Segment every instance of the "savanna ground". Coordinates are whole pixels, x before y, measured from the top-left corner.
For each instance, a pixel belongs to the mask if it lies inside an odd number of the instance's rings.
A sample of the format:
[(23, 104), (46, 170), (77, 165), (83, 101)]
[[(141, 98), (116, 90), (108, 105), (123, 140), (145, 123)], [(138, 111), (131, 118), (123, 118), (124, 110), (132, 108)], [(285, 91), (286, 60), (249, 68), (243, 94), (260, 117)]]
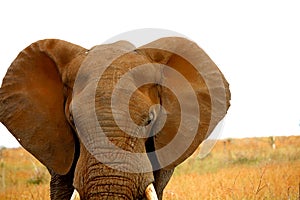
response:
[[(186, 200), (199, 199), (234, 199), (238, 200), (243, 199), (283, 199), (300, 200), (300, 137), (276, 137), (275, 143), (277, 148), (272, 149), (272, 138), (235, 139), (219, 140), (214, 148), (208, 156), (201, 160), (196, 154), (177, 167), (173, 176), (165, 190), (164, 199), (170, 200), (177, 199), (188, 199)], [(45, 168), (35, 159), (28, 153), (19, 147), (18, 149), (0, 149), (0, 200), (8, 199), (12, 200), (17, 199), (49, 199), (49, 175)]]

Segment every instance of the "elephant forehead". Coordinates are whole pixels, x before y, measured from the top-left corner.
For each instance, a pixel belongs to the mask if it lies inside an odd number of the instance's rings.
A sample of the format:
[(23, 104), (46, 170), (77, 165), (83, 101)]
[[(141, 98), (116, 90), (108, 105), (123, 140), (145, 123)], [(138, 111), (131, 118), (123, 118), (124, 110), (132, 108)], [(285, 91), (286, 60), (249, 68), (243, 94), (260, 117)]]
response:
[(152, 83), (156, 83), (160, 82), (161, 78), (161, 68), (155, 65), (158, 65), (153, 63), (147, 58), (143, 55), (141, 55), (134, 51), (128, 52), (120, 56), (116, 59), (105, 69), (103, 73), (99, 79), (97, 88), (102, 90), (105, 89), (113, 89), (112, 90), (117, 88), (125, 90), (133, 90), (138, 88), (146, 84)]
[(131, 51), (133, 52), (128, 52), (122, 55), (116, 59), (111, 63), (114, 65), (126, 66), (130, 69), (134, 67), (142, 64), (149, 63), (149, 62), (148, 58), (143, 55), (139, 54), (135, 51)]
[(86, 56), (80, 66), (75, 79), (74, 86), (73, 90), (74, 94), (81, 92), (86, 86), (92, 83), (95, 87), (99, 80), (105, 70), (116, 60), (121, 56), (125, 54), (134, 50), (136, 48), (132, 44), (126, 41), (120, 41), (115, 43), (99, 45), (95, 46), (86, 52)]

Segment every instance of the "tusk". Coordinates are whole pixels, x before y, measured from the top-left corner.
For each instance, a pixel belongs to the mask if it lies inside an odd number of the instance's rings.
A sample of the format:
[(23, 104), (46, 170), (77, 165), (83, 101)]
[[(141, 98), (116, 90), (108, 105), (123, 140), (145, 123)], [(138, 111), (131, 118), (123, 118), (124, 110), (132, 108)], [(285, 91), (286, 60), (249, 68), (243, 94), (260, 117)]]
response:
[(73, 193), (70, 199), (71, 200), (80, 200), (80, 196), (77, 190), (75, 188), (73, 192)]
[(146, 188), (145, 193), (145, 195), (147, 200), (158, 200), (158, 198), (153, 184), (152, 183)]

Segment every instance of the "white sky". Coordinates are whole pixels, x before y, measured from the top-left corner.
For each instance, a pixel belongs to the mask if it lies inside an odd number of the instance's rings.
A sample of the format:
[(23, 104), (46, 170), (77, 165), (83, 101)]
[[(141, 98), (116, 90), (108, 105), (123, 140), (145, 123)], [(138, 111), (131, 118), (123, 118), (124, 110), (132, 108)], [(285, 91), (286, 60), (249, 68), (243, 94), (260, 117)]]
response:
[[(300, 3), (296, 0), (274, 1), (263, 0), (241, 1), (237, 0), (203, 1), (182, 1), (178, 3), (174, 1), (163, 1), (159, 0), (145, 1), (132, 0), (128, 1), (62, 1), (54, 0), (50, 1), (16, 0), (0, 1), (0, 78), (4, 77), (7, 68), (20, 51), (33, 42), (44, 38), (57, 38), (66, 40), (88, 48), (101, 43), (118, 34), (135, 29), (144, 28), (160, 28), (172, 30), (187, 36), (199, 44), (219, 67), (225, 75), (230, 84), (232, 95), (231, 107), (225, 121), (222, 137), (254, 137), (276, 135), (300, 135), (300, 95), (299, 91), (300, 83)], [(18, 146), (17, 142), (11, 137), (5, 127), (1, 124), (0, 129), (0, 144), (9, 147)]]

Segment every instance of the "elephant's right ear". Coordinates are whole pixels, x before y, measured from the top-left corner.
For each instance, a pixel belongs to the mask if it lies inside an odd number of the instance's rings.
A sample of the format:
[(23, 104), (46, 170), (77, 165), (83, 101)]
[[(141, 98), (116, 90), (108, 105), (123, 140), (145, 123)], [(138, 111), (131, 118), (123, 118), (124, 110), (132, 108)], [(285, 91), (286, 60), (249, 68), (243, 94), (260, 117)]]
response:
[(45, 165), (59, 174), (66, 174), (69, 170), (72, 164), (74, 156), (75, 146), (72, 129), (67, 120), (65, 114), (65, 106), (66, 96), (61, 74), (69, 73), (71, 72), (65, 72), (67, 64), (71, 62), (80, 52), (84, 52), (84, 48), (78, 46), (64, 41), (51, 39), (52, 40), (42, 40), (34, 43), (29, 46), (20, 53), (10, 66), (4, 79), (0, 91), (0, 120), (14, 136), (24, 148), (32, 154)]

